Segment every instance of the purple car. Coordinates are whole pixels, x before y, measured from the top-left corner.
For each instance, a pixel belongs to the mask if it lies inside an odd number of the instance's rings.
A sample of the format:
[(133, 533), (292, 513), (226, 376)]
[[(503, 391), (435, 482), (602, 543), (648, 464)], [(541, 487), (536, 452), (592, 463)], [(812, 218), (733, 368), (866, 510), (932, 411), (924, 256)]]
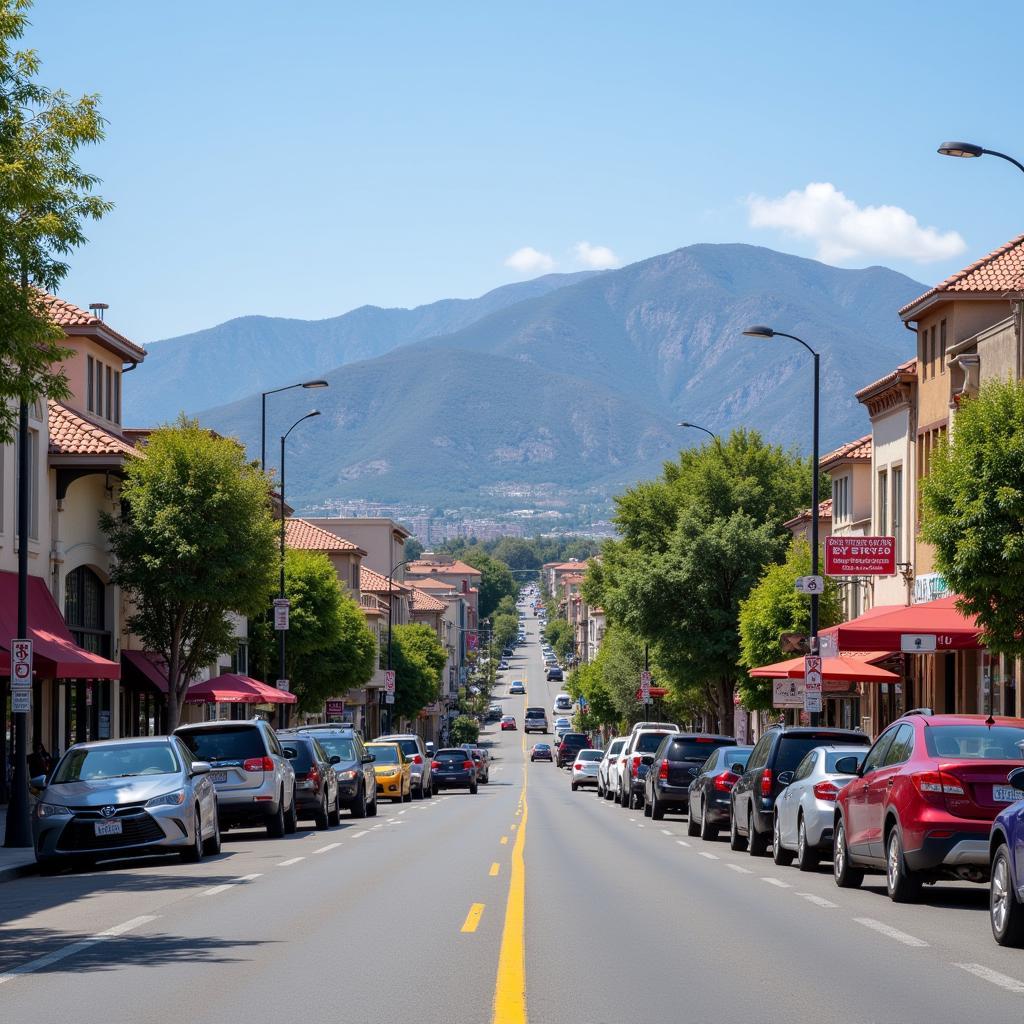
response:
[[(1024, 889), (1024, 798), (1004, 808), (995, 818), (990, 835), (991, 864), (990, 885), (990, 918), (993, 934), (997, 943), (1004, 946), (1019, 947), (1024, 946), (1024, 904), (1018, 894)], [(1024, 767), (1010, 771), (1007, 781), (1016, 791), (1024, 793)]]

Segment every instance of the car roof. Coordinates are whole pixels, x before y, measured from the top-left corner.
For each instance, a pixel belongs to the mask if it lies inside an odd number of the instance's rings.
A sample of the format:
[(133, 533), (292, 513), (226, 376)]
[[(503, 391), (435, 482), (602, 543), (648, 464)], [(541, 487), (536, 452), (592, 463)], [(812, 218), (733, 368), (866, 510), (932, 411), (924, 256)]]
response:
[(712, 741), (724, 741), (728, 744), (733, 745), (737, 742), (733, 736), (698, 732), (670, 732), (669, 734), (673, 740), (680, 739), (684, 740), (689, 739), (702, 739)]
[(176, 733), (183, 730), (195, 731), (204, 730), (213, 730), (227, 728), (270, 728), (270, 724), (262, 719), (254, 718), (253, 719), (235, 720), (228, 719), (224, 720), (205, 722), (190, 723), (179, 725), (175, 731)]
[[(897, 721), (911, 723), (920, 722), (922, 726), (928, 727), (952, 725), (971, 725), (984, 724), (988, 722), (988, 716), (979, 714), (939, 714), (925, 715), (919, 713), (903, 716)], [(993, 724), (997, 725), (1024, 728), (1024, 719), (1005, 716), (993, 716)]]
[(373, 741), (375, 742), (382, 741), (380, 742), (403, 740), (415, 740), (421, 738), (416, 734), (406, 733), (404, 734), (390, 734), (378, 737)]
[(146, 745), (165, 745), (171, 742), (172, 736), (142, 736), (140, 737), (125, 737), (107, 740), (85, 741), (73, 744), (67, 749), (85, 750), (101, 748), (106, 749), (117, 747), (122, 747)]
[(852, 728), (844, 728), (823, 726), (819, 727), (807, 726), (773, 726), (764, 734), (775, 733), (787, 736), (809, 736), (822, 735), (823, 740), (826, 736), (849, 737), (868, 737), (861, 730)]

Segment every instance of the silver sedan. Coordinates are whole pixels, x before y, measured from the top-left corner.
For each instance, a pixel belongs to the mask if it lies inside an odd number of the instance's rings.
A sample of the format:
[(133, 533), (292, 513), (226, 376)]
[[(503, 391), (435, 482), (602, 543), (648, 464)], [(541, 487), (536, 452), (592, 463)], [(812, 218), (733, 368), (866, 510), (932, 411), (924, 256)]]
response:
[(778, 796), (775, 807), (773, 830), (773, 853), (776, 864), (787, 865), (796, 857), (801, 870), (814, 870), (825, 852), (831, 853), (837, 793), (855, 777), (836, 772), (835, 767), (839, 758), (854, 755), (860, 763), (868, 749), (864, 746), (826, 745), (814, 748), (808, 752), (793, 773), (793, 779)]
[(603, 750), (587, 748), (579, 751), (576, 755), (571, 766), (571, 790), (575, 791), (582, 786), (592, 786), (596, 788), (598, 784), (598, 769), (603, 756)]
[(165, 736), (91, 742), (73, 745), (60, 760), (50, 777), (30, 780), (38, 799), (32, 812), (35, 854), (41, 869), (55, 868), (62, 862), (81, 864), (130, 855), (177, 851), (185, 861), (199, 861), (204, 854), (220, 852), (216, 789), (210, 777), (210, 764), (195, 759), (179, 738)]
[(599, 796), (606, 799), (612, 799), (612, 795), (616, 792), (618, 784), (618, 767), (619, 755), (626, 744), (628, 737), (619, 737), (612, 740), (607, 748), (599, 765), (597, 791)]

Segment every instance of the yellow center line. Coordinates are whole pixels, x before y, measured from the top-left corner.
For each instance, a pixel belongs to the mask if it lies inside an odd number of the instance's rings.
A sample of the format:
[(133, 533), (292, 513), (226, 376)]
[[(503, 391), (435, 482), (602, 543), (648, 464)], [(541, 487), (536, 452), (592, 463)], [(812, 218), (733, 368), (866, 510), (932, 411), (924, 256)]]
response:
[(466, 933), (471, 933), (475, 932), (482, 916), (485, 906), (483, 903), (475, 903), (471, 905), (460, 931)]
[(526, 826), (528, 811), (526, 796), (527, 772), (524, 764), (523, 777), (523, 808), (522, 828), (518, 830), (511, 858), (510, 882), (496, 980), (492, 1024), (527, 1024), (525, 981), (525, 868), (524, 853)]
[(500, 865), (498, 862), (493, 862), (490, 868), (489, 875), (492, 877), (499, 875)]

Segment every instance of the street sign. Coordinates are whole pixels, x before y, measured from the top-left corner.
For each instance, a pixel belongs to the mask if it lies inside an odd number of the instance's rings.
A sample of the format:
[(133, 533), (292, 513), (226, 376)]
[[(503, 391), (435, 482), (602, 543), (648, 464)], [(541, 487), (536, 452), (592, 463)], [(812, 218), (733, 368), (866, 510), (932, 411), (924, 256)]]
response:
[(645, 670), (641, 672), (641, 678), (640, 697), (641, 703), (646, 704), (651, 703), (652, 699), (650, 694), (651, 680), (651, 673)]
[(274, 612), (274, 625), (275, 631), (287, 631), (289, 628), (289, 615), (290, 603), (287, 598), (277, 598), (273, 600)]
[(822, 658), (817, 655), (809, 655), (804, 658), (804, 692), (803, 709), (808, 712), (820, 712), (822, 708)]
[(31, 687), (33, 666), (33, 645), (31, 640), (23, 639), (13, 639), (11, 643), (11, 683), (12, 689), (20, 687)]
[(825, 573), (829, 576), (891, 575), (896, 574), (896, 546), (894, 537), (871, 537), (831, 536), (825, 539)]
[(391, 705), (395, 703), (395, 696), (393, 692), (390, 693), (386, 692), (385, 695), (385, 703)]
[(802, 680), (786, 678), (772, 679), (773, 687), (773, 707), (780, 708), (804, 708), (804, 684)]
[(937, 639), (935, 635), (927, 634), (901, 634), (901, 651), (905, 653), (931, 653), (936, 651), (937, 647)]
[(819, 574), (797, 577), (795, 588), (797, 592), (809, 594), (819, 594), (823, 593), (824, 587), (824, 579)]
[(395, 687), (396, 675), (394, 670), (386, 670), (384, 674), (384, 687), (385, 693), (393, 696), (395, 692)]
[(277, 679), (276, 684), (277, 688), (285, 692), (290, 692), (290, 683), (289, 679), (286, 678), (282, 679)]

